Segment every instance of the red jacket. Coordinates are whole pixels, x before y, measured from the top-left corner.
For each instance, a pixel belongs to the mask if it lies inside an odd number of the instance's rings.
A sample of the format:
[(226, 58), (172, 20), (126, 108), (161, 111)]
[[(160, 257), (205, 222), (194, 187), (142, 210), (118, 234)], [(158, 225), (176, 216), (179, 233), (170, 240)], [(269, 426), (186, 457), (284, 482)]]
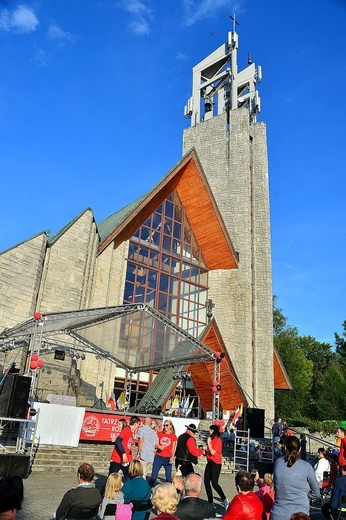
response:
[(262, 516), (263, 506), (260, 499), (252, 492), (250, 492), (244, 495), (240, 494), (236, 495), (233, 499), (226, 513), (223, 517), (223, 520), (262, 520)]
[(346, 464), (346, 437), (344, 437), (341, 441), (339, 454), (338, 455), (338, 465), (341, 466)]

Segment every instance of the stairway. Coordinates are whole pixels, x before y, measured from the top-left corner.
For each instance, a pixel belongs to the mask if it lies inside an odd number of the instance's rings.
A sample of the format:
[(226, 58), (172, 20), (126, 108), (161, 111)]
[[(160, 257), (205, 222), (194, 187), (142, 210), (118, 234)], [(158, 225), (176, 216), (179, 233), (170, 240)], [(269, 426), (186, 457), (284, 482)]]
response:
[(79, 466), (84, 463), (88, 463), (93, 466), (96, 474), (101, 474), (108, 475), (109, 460), (113, 447), (112, 445), (89, 443), (80, 443), (78, 447), (55, 446), (45, 445), (35, 446), (33, 449), (33, 459), (32, 472), (42, 472), (46, 471), (53, 472), (76, 472)]
[[(32, 472), (42, 472), (46, 471), (53, 472), (76, 472), (77, 468), (84, 462), (89, 463), (94, 467), (96, 473), (104, 475), (108, 475), (109, 460), (113, 445), (111, 444), (86, 443), (82, 442), (78, 447), (54, 446), (48, 445), (41, 445), (33, 447), (33, 459)], [(231, 473), (233, 469), (230, 450), (226, 448), (223, 458), (223, 464), (222, 473)], [(208, 430), (200, 430), (196, 440), (198, 444), (206, 445), (206, 441), (208, 434)], [(198, 463), (199, 472), (203, 473), (206, 462), (205, 457), (202, 457)]]

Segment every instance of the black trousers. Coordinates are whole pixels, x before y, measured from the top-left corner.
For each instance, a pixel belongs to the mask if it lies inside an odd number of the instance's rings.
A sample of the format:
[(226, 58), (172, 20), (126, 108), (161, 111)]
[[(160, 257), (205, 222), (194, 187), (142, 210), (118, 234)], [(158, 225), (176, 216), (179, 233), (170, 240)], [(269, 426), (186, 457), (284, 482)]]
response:
[(213, 503), (213, 495), (211, 485), (218, 494), (223, 502), (226, 498), (226, 497), (221, 487), (218, 483), (222, 465), (216, 463), (212, 461), (208, 461), (205, 468), (204, 477), (204, 482), (206, 493), (208, 498), (208, 502)]
[(182, 474), (185, 478), (188, 474), (194, 473), (194, 469), (192, 463), (187, 461), (176, 458), (175, 460), (175, 464), (176, 470), (179, 466)]

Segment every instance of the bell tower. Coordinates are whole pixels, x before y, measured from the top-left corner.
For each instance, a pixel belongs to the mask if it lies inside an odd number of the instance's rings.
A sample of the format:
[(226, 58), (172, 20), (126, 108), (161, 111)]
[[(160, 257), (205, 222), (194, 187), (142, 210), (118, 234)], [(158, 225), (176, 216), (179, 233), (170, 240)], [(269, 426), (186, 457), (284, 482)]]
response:
[(274, 374), (273, 351), (272, 290), (270, 231), (269, 194), (266, 125), (257, 121), (260, 110), (260, 100), (257, 85), (263, 77), (260, 65), (257, 69), (249, 54), (247, 66), (239, 72), (237, 63), (238, 37), (235, 18), (233, 30), (228, 33), (226, 42), (195, 66), (192, 71), (192, 94), (185, 107), (185, 117), (191, 119), (191, 127), (184, 131), (183, 142), (183, 154), (195, 147), (224, 221), (239, 256), (238, 270), (211, 271), (208, 296), (215, 304), (214, 314), (243, 388), (249, 397), (249, 405), (265, 409), (267, 418), (274, 417)]
[(242, 107), (246, 107), (253, 122), (257, 121), (257, 115), (260, 111), (260, 100), (256, 85), (262, 80), (262, 70), (260, 65), (257, 70), (249, 53), (248, 57), (248, 66), (239, 73), (237, 64), (238, 36), (235, 30), (228, 33), (227, 41), (193, 68), (193, 78), (192, 95), (185, 106), (184, 113), (185, 117), (191, 119), (191, 126), (194, 126), (215, 116)]

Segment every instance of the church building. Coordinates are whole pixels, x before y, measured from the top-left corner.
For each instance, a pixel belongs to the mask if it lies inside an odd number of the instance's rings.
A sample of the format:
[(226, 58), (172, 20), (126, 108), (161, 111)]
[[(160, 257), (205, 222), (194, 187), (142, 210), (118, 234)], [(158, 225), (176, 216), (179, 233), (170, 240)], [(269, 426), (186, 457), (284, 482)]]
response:
[[(193, 68), (192, 95), (185, 108), (185, 116), (192, 124), (183, 133), (183, 157), (149, 192), (99, 223), (95, 221), (92, 209), (88, 208), (52, 237), (42, 232), (0, 254), (1, 275), (0, 292), (0, 332), (38, 313), (71, 311), (140, 303), (147, 304), (185, 331), (225, 358), (221, 368), (220, 409), (229, 411), (240, 405), (265, 409), (267, 419), (274, 417), (274, 389), (290, 389), (290, 384), (273, 342), (272, 291), (268, 171), (266, 125), (257, 119), (261, 104), (257, 88), (263, 72), (250, 61), (245, 69), (238, 72), (237, 63), (238, 36), (234, 29), (228, 33), (226, 42)], [(131, 374), (130, 383), (128, 373), (105, 356), (81, 352), (70, 343), (47, 341), (44, 351), (45, 364), (37, 376), (36, 399), (45, 399), (48, 393), (74, 396), (80, 406), (91, 406), (99, 399), (106, 401), (115, 388), (116, 400), (129, 383), (131, 388), (131, 409), (137, 412), (151, 395), (164, 410), (178, 383), (175, 374), (182, 370), (190, 374), (192, 394), (198, 396), (204, 413), (211, 409), (213, 374), (212, 363), (189, 364), (183, 367), (170, 367)], [(16, 363), (21, 372), (27, 371), (29, 362), (28, 345), (16, 343), (11, 346), (0, 341), (0, 364), (5, 368), (16, 348), (20, 350)], [(127, 350), (139, 348), (128, 338)]]

